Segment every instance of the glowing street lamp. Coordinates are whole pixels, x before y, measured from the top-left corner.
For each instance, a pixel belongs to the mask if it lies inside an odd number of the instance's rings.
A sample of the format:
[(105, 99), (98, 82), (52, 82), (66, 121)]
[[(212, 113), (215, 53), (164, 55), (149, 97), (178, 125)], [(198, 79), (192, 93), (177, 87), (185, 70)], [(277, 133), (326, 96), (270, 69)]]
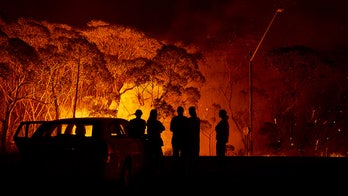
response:
[(280, 8), (275, 11), (275, 12), (263, 35), (258, 43), (258, 44), (254, 52), (250, 51), (249, 66), (249, 110), (249, 133), (250, 141), (248, 140), (247, 146), (247, 150), (248, 154), (253, 152), (253, 141), (252, 137), (253, 127), (253, 89), (252, 70), (252, 61), (256, 54), (265, 37), (269, 30), (275, 19), (278, 14), (284, 11), (285, 10)]

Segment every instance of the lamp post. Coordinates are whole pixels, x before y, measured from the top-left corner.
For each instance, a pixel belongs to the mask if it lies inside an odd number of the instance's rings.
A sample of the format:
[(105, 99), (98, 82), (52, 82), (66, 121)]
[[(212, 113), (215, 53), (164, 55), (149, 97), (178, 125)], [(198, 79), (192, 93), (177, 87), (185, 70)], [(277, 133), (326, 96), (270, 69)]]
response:
[(252, 153), (253, 153), (253, 140), (252, 136), (253, 130), (253, 80), (252, 61), (256, 54), (265, 37), (269, 30), (275, 19), (278, 14), (284, 11), (284, 9), (278, 8), (275, 12), (263, 35), (258, 43), (258, 44), (254, 52), (250, 51), (249, 58), (249, 124), (249, 136), (250, 141), (247, 142), (247, 148), (248, 155)]

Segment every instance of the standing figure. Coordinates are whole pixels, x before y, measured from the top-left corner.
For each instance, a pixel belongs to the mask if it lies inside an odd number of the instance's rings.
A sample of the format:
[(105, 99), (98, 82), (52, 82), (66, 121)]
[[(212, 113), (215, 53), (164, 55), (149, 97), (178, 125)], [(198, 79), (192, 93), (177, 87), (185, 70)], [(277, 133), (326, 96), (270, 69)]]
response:
[(200, 149), (200, 117), (199, 119), (196, 112), (196, 108), (194, 106), (190, 106), (192, 107), (189, 107), (189, 113), (190, 117), (188, 119), (189, 129), (189, 136), (188, 140), (189, 144), (188, 143), (190, 150), (188, 150), (192, 153), (191, 155), (195, 158), (199, 157)]
[(221, 119), (215, 128), (216, 134), (216, 155), (219, 157), (224, 157), (226, 153), (226, 145), (228, 141), (229, 137), (229, 129), (228, 116), (226, 110), (222, 109), (219, 112), (219, 116)]
[(151, 109), (149, 117), (147, 121), (147, 130), (148, 140), (150, 149), (150, 158), (152, 159), (153, 169), (158, 170), (160, 165), (160, 160), (163, 155), (162, 146), (164, 145), (163, 141), (161, 137), (161, 134), (165, 129), (164, 125), (157, 119), (158, 115), (157, 110), (155, 109)]
[(187, 150), (187, 155), (183, 155), (185, 156), (185, 171), (187, 174), (191, 174), (197, 167), (198, 160), (200, 151), (200, 117), (199, 119), (196, 112), (196, 108), (194, 106), (190, 106), (192, 107), (189, 107), (189, 113), (190, 117), (188, 119), (188, 129), (187, 133), (186, 138), (185, 150)]
[(183, 113), (184, 113), (184, 108), (181, 106), (180, 105), (177, 109), (177, 116), (175, 116), (171, 119), (170, 126), (170, 130), (172, 133), (172, 137), (171, 141), (173, 153), (173, 157), (178, 157), (183, 155), (184, 147), (185, 138), (184, 137), (186, 133), (187, 135), (188, 119)]
[(130, 137), (143, 138), (145, 134), (146, 125), (146, 121), (143, 119), (141, 117), (143, 113), (142, 112), (140, 109), (137, 109), (135, 113), (136, 118), (130, 120), (130, 124), (129, 135)]

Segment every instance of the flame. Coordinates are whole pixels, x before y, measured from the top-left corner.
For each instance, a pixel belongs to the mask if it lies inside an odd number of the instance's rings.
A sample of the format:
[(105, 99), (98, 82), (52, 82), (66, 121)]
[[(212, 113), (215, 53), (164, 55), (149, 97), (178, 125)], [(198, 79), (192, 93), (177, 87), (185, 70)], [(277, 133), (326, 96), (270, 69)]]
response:
[[(120, 103), (118, 104), (115, 100), (110, 103), (109, 109), (113, 111), (117, 111), (117, 117), (119, 118), (123, 118), (129, 120), (136, 118), (134, 114), (137, 109), (141, 109), (143, 112), (142, 118), (146, 120), (148, 119), (151, 108), (144, 106), (140, 105), (138, 100), (136, 96), (134, 96), (136, 92), (136, 90), (131, 90), (121, 95)], [(166, 129), (161, 135), (164, 142), (164, 146), (162, 148), (164, 154), (171, 155), (171, 139), (172, 135), (170, 131), (169, 130), (169, 122), (161, 122), (165, 125)], [(87, 106), (81, 105), (83, 106), (77, 107), (80, 108), (76, 110), (75, 116), (78, 117), (91, 117), (90, 113), (91, 113)], [(72, 117), (72, 113), (71, 108), (64, 108), (61, 113), (62, 118), (67, 118)]]

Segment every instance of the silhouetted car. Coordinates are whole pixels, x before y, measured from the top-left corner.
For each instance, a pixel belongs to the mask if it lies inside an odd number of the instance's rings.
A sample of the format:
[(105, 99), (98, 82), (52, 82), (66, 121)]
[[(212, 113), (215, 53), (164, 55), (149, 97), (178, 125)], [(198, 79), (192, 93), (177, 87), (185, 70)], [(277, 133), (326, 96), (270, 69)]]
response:
[(136, 175), (141, 175), (147, 170), (148, 162), (145, 138), (133, 138), (129, 137), (127, 132), (129, 121), (119, 118), (70, 118), (48, 121), (27, 121), (21, 122), (14, 135), (14, 141), (26, 164), (29, 164), (31, 169), (51, 176), (55, 176), (71, 178), (77, 177), (85, 179), (97, 179), (101, 178), (105, 180), (122, 182), (126, 187)]

